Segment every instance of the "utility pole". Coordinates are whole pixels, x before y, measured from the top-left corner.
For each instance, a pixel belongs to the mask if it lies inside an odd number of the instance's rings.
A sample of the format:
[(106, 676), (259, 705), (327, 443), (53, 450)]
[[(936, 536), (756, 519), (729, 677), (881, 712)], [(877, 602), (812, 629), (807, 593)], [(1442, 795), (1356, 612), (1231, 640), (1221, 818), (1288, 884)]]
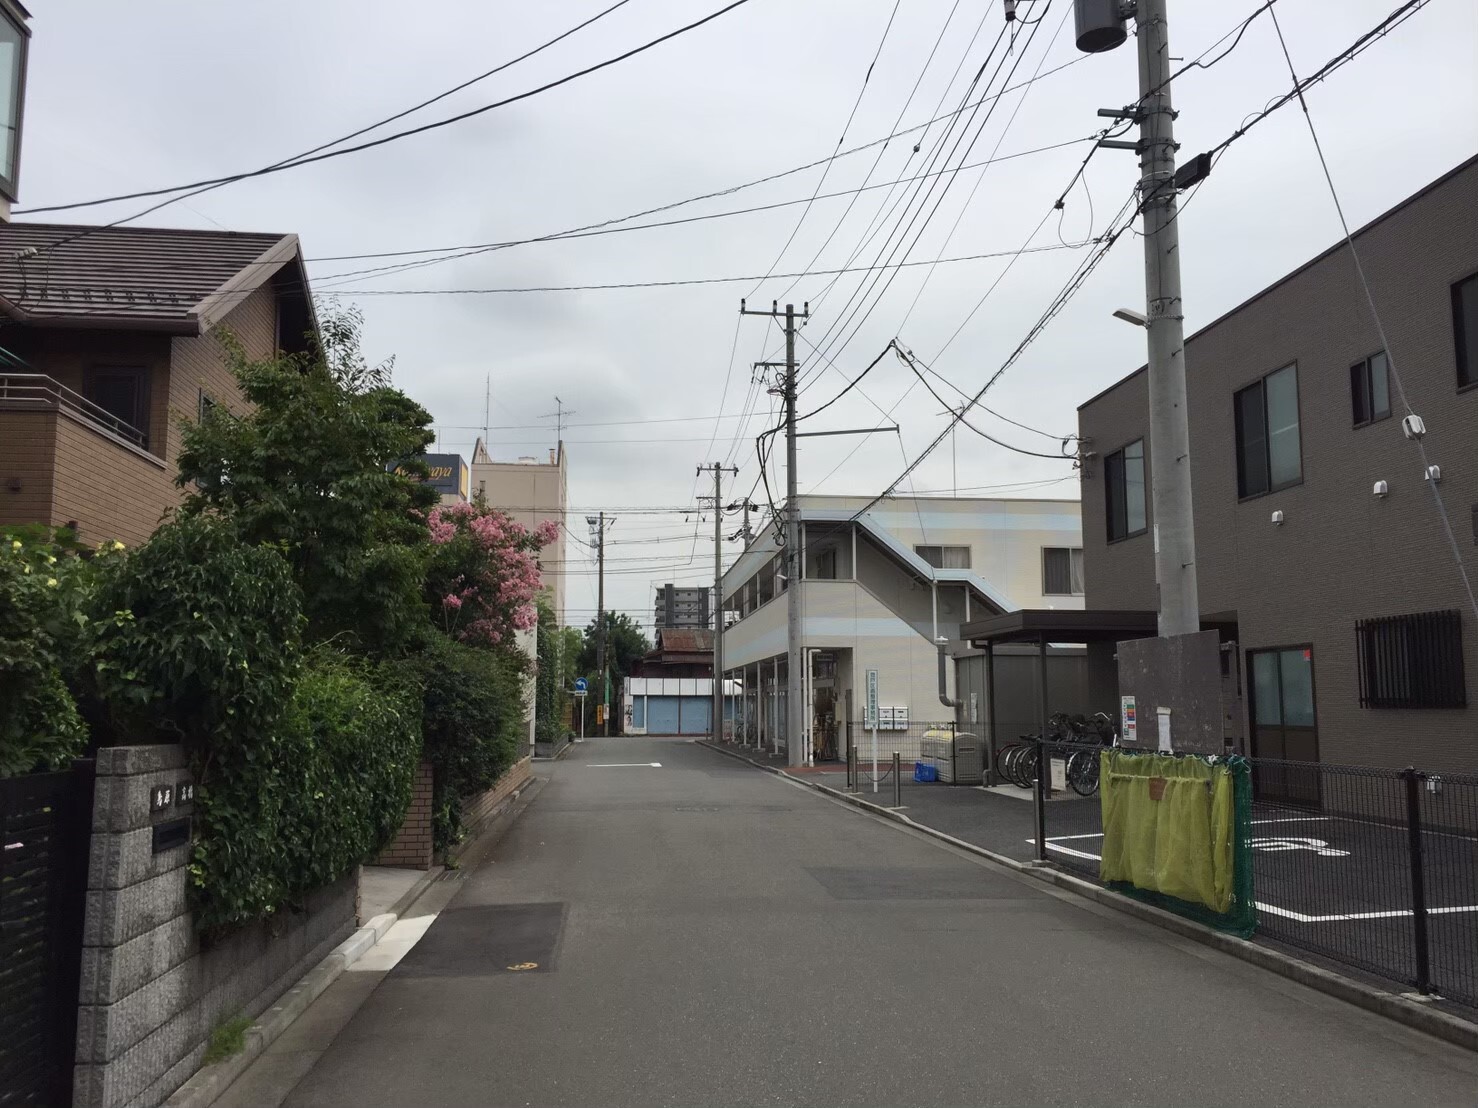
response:
[(1192, 501), (1180, 259), (1177, 215), (1176, 174), (1170, 80), (1171, 66), (1167, 26), (1167, 0), (1138, 0), (1135, 17), (1138, 31), (1140, 83), (1141, 195), (1144, 211), (1148, 351), (1151, 433), (1151, 469), (1157, 577), (1160, 595), (1158, 630), (1163, 637), (1200, 631)]
[[(1136, 121), (1141, 129), (1138, 144), (1103, 139), (1101, 146), (1136, 149), (1141, 167), (1140, 202), (1143, 213), (1147, 310), (1144, 325), (1147, 330), (1153, 542), (1159, 601), (1158, 631), (1161, 638), (1200, 631), (1187, 406), (1182, 294), (1176, 193), (1209, 173), (1209, 159), (1202, 154), (1177, 172), (1171, 91), (1171, 62), (1167, 23), (1167, 0), (1137, 0), (1131, 5), (1136, 26), (1141, 99), (1129, 110), (1101, 109), (1098, 115)], [(1077, 44), (1085, 52), (1099, 52), (1120, 45), (1127, 36), (1122, 24), (1129, 9), (1104, 0), (1076, 0)]]
[[(714, 628), (713, 653), (713, 672), (711, 737), (721, 738), (723, 726), (724, 688), (722, 641), (723, 631), (722, 606), (722, 533), (723, 505), (721, 497), (721, 477), (726, 468), (718, 463), (698, 466), (697, 472), (712, 471), (715, 489), (712, 498), (714, 513), (714, 600), (711, 608)], [(730, 466), (727, 471), (737, 476), (737, 467)]]
[[(808, 737), (805, 733), (806, 707), (802, 702), (803, 696), (804, 651), (802, 639), (802, 601), (801, 592), (804, 562), (800, 541), (800, 515), (797, 491), (796, 411), (797, 371), (795, 352), (796, 314), (792, 304), (787, 304), (784, 312), (786, 344), (786, 359), (781, 389), (785, 408), (787, 487), (785, 515), (785, 553), (787, 605), (787, 719), (786, 734), (789, 765), (796, 766), (806, 765)], [(749, 311), (741, 299), (741, 314), (779, 316), (778, 304), (773, 301), (771, 311)], [(808, 304), (803, 304), (801, 320), (809, 317)]]
[(599, 696), (602, 707), (599, 732), (602, 737), (609, 737), (609, 704), (606, 657), (607, 639), (604, 605), (604, 540), (605, 520), (603, 511), (596, 517), (587, 517), (587, 523), (595, 529), (595, 546), (598, 562), (597, 657), (597, 678), (599, 682)]

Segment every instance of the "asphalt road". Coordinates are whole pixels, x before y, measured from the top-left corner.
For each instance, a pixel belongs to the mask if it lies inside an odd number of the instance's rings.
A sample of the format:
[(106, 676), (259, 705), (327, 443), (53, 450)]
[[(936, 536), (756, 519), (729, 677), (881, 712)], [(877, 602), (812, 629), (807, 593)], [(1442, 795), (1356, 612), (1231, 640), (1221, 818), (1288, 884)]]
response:
[(424, 936), (374, 990), (286, 1101), (293, 1106), (464, 1105), (1318, 1105), (1473, 1104), (1478, 1101), (1478, 1058), (1159, 930), (1022, 879), (702, 747), (673, 739), (590, 741), (554, 767), (552, 781), (483, 865), (470, 875)]

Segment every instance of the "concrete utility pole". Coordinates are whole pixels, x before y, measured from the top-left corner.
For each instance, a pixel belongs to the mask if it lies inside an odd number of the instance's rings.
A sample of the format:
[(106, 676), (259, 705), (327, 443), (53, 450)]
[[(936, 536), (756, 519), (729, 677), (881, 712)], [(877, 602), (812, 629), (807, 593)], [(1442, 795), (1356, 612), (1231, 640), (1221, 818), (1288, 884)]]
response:
[(1209, 160), (1204, 154), (1177, 172), (1171, 91), (1171, 57), (1168, 43), (1167, 0), (1075, 0), (1077, 44), (1085, 53), (1111, 50), (1126, 40), (1124, 21), (1132, 10), (1137, 32), (1140, 85), (1140, 100), (1128, 109), (1100, 109), (1099, 116), (1137, 121), (1141, 130), (1138, 143), (1103, 138), (1102, 147), (1136, 149), (1141, 159), (1140, 203), (1144, 219), (1149, 400), (1151, 433), (1150, 448), (1154, 556), (1159, 596), (1158, 632), (1161, 638), (1200, 631), (1192, 497), (1180, 260), (1176, 193), (1209, 173)]
[(1167, 26), (1167, 0), (1137, 0), (1136, 9), (1140, 80), (1141, 195), (1144, 211), (1148, 354), (1151, 432), (1151, 473), (1156, 571), (1160, 595), (1158, 629), (1161, 637), (1198, 632), (1200, 627), (1192, 499), (1180, 259), (1177, 214), (1176, 161), (1170, 81), (1171, 65)]
[(599, 682), (599, 696), (602, 707), (599, 734), (604, 737), (610, 734), (608, 688), (606, 658), (607, 633), (604, 615), (604, 534), (605, 526), (604, 513), (600, 512), (596, 518), (587, 517), (587, 523), (592, 525), (596, 532), (595, 544), (598, 561), (597, 658), (597, 678)]
[[(797, 490), (796, 411), (797, 370), (795, 354), (796, 314), (792, 304), (787, 304), (785, 310), (786, 360), (781, 388), (785, 409), (787, 468), (787, 490), (785, 514), (785, 553), (787, 605), (787, 718), (786, 734), (789, 765), (797, 767), (806, 763), (808, 741), (804, 724), (807, 715), (802, 700), (804, 662), (801, 585), (804, 568), (803, 552), (800, 548), (800, 518)], [(778, 304), (773, 301), (771, 311), (749, 311), (741, 299), (741, 314), (779, 316)], [(803, 304), (801, 320), (809, 317), (809, 304)]]
[[(714, 513), (714, 599), (712, 610), (714, 635), (713, 646), (713, 674), (711, 735), (715, 738), (722, 737), (724, 696), (722, 640), (723, 630), (722, 607), (722, 530), (723, 508), (721, 497), (721, 477), (726, 468), (718, 463), (698, 466), (697, 472), (712, 471), (715, 489), (712, 498)], [(737, 466), (727, 468), (731, 474), (737, 474)]]

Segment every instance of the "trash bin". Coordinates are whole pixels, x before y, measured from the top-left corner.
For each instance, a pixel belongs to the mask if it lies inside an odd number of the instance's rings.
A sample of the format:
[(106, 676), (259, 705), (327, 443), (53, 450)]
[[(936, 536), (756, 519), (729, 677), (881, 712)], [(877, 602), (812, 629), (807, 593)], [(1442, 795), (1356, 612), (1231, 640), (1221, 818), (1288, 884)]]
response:
[(939, 781), (944, 783), (978, 785), (984, 782), (984, 758), (983, 745), (978, 736), (971, 733), (955, 733), (942, 729), (932, 729), (924, 735), (923, 748), (926, 757), (937, 769)]

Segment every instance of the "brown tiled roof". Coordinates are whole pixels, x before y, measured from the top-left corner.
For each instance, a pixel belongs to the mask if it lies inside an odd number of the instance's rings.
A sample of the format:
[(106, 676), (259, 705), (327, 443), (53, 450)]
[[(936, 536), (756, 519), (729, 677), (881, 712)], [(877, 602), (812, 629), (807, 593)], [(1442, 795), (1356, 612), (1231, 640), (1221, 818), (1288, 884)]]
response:
[(679, 653), (711, 653), (713, 649), (713, 631), (706, 629), (680, 628), (662, 628), (657, 631), (658, 639), (657, 649), (654, 653), (668, 654)]
[(17, 319), (43, 326), (101, 326), (150, 328), (200, 334), (286, 264), (300, 269), (297, 236), (204, 230), (14, 223), (0, 225), (0, 310)]

